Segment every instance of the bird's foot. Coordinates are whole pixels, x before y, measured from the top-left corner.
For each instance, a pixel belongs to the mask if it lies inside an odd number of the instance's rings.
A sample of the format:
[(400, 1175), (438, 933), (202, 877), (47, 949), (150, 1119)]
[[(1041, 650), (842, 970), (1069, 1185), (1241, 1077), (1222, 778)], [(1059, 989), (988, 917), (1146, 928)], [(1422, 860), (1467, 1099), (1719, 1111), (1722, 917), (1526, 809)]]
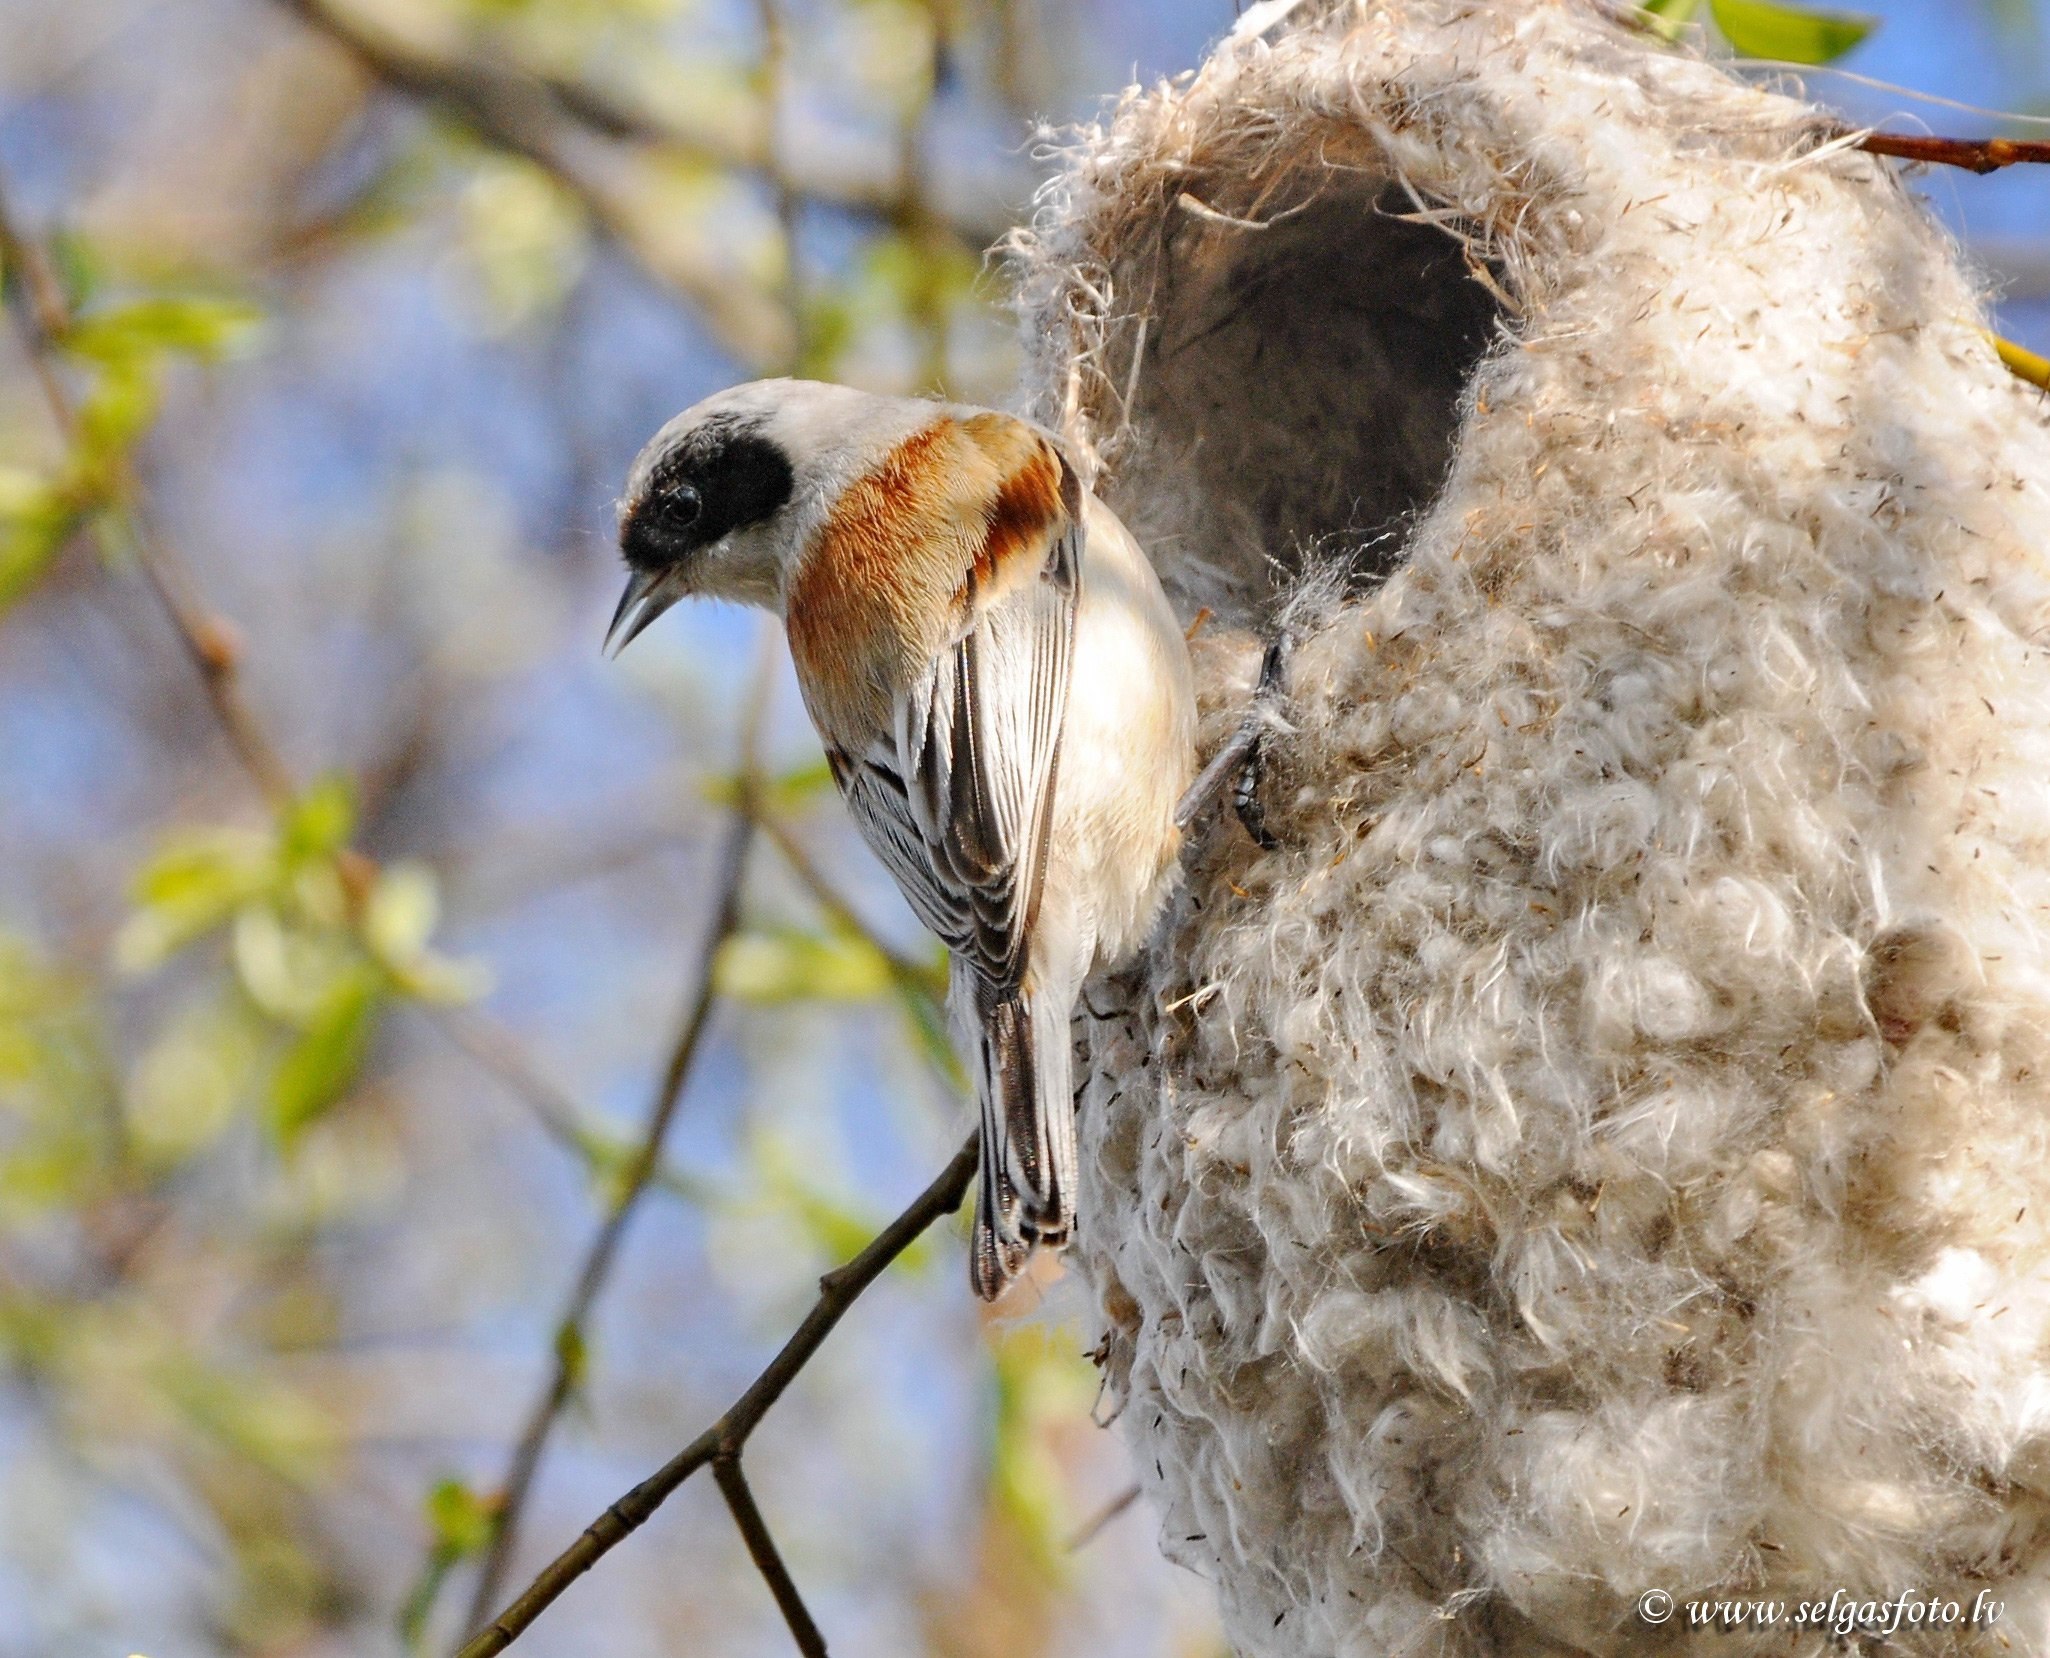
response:
[(1267, 647), (1256, 686), (1241, 724), (1207, 764), (1177, 805), (1175, 824), (1184, 830), (1207, 810), (1229, 784), (1233, 811), (1250, 836), (1264, 850), (1276, 850), (1280, 844), (1267, 827), (1259, 790), (1264, 773), (1265, 741), (1272, 731), (1288, 729), (1276, 709), (1285, 696), (1284, 680), (1287, 662), (1296, 642), (1290, 628), (1283, 626)]

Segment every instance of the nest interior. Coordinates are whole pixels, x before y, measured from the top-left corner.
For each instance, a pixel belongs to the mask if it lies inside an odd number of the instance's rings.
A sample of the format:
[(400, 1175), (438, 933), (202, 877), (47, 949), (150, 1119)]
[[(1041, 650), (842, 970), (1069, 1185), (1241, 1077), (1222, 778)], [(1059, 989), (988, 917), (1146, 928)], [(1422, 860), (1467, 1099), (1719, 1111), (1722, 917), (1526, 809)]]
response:
[[(1462, 394), (1478, 361), (1498, 336), (1499, 286), (1473, 272), (1466, 243), (1424, 219), (1414, 198), (1370, 172), (1355, 168), (1296, 179), (1229, 216), (1192, 189), (1179, 194), (1155, 271), (1128, 435), (1140, 460), (1120, 467), (1111, 503), (1183, 547), (1168, 569), (1185, 597), (1235, 619), (1257, 618), (1306, 563), (1331, 564), (1362, 584), (1382, 578), (1399, 558), (1403, 535), (1444, 483), (1458, 430)], [(1227, 201), (1235, 193), (1217, 179), (1210, 192)]]

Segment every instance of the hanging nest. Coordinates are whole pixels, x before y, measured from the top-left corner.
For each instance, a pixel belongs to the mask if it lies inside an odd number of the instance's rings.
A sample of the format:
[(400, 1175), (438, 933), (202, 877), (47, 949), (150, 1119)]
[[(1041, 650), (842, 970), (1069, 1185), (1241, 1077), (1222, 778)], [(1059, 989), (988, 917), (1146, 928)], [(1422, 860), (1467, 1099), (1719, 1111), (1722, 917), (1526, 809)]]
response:
[[(1215, 613), (1197, 641), (1210, 737), (1236, 719), (1255, 635), (1287, 604), (1302, 631), (1262, 793), (1281, 850), (1263, 855), (1226, 816), (1191, 843), (1185, 884), (1145, 959), (1087, 997), (1080, 1264), (1103, 1320), (1105, 1382), (1172, 1557), (1213, 1580), (1243, 1656), (1823, 1651), (1839, 1623), (1789, 1628), (1801, 1600), (1935, 1598), (1997, 1623), (1896, 1616), (1889, 1652), (2050, 1651), (2050, 603), (2050, 442), (2043, 404), (1996, 360), (1975, 281), (1888, 164), (1849, 148), (1824, 114), (1612, 20), (1591, 1), (1387, 0), (1258, 7), (1197, 74), (1128, 96), (1075, 144), (1018, 259), (1036, 403), (1148, 546), (1186, 614)], [(1687, 1600), (1784, 1597), (1777, 1627), (1697, 1628)]]

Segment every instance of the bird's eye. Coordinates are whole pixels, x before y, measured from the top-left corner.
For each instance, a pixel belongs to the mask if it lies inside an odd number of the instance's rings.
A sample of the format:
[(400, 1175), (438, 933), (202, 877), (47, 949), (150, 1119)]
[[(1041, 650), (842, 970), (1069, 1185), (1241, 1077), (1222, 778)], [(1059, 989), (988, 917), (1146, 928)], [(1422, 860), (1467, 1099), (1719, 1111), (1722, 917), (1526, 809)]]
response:
[(702, 513), (703, 505), (701, 493), (690, 483), (677, 482), (662, 490), (657, 499), (657, 509), (665, 526), (674, 529), (686, 529), (695, 523)]

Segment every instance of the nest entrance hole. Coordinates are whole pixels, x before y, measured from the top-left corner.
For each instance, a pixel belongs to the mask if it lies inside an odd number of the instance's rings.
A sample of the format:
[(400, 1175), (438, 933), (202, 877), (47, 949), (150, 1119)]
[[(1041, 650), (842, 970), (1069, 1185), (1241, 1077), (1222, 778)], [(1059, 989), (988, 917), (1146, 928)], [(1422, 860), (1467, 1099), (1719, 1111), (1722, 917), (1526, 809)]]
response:
[(1186, 606), (1207, 605), (1230, 620), (1257, 621), (1292, 578), (1313, 565), (1337, 564), (1359, 585), (1372, 585), (1399, 564), (1410, 525), (1438, 494), (1451, 464), (1467, 382), (1496, 336), (1502, 303), (1472, 269), (1466, 247), (1436, 224), (1416, 222), (1413, 198), (1393, 186), (1333, 189), (1328, 176), (1289, 205), (1250, 208), (1239, 223), (1200, 196), (1171, 203), (1151, 288), (1146, 335), (1130, 414), (1134, 445), (1110, 500), (1154, 549), (1164, 576)]

